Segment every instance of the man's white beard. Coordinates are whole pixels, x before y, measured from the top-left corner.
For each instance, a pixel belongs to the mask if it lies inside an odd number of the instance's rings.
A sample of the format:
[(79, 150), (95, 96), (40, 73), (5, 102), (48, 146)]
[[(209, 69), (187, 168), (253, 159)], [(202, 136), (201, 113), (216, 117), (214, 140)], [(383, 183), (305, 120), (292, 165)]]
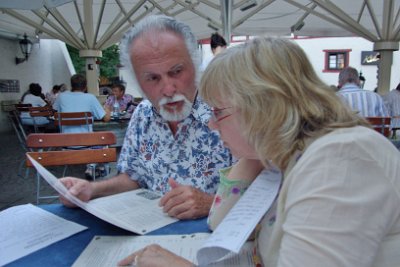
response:
[[(192, 107), (192, 103), (183, 95), (179, 94), (177, 94), (172, 97), (163, 97), (159, 102), (160, 111), (159, 111), (161, 116), (166, 120), (169, 121), (181, 121), (188, 117), (190, 115)], [(184, 103), (180, 112), (176, 110), (170, 111), (170, 107), (168, 110), (165, 107), (166, 104), (175, 102), (182, 101), (183, 99)]]

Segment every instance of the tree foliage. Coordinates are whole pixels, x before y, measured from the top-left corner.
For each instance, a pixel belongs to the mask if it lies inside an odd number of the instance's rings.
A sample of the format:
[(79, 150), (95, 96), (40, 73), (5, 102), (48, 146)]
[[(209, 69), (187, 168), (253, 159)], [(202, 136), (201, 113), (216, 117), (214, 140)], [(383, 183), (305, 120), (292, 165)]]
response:
[(71, 58), (73, 64), (77, 73), (80, 74), (85, 74), (85, 59), (84, 59), (79, 56), (79, 50), (67, 44), (67, 48)]
[[(113, 77), (118, 76), (117, 67), (119, 63), (119, 46), (115, 44), (110, 47), (102, 51), (102, 58), (98, 58), (97, 60), (99, 64), (100, 72), (101, 77), (109, 78)], [(71, 57), (71, 59), (77, 73), (85, 74), (85, 59), (80, 57), (79, 56), (79, 50), (71, 46), (67, 45), (67, 48)]]

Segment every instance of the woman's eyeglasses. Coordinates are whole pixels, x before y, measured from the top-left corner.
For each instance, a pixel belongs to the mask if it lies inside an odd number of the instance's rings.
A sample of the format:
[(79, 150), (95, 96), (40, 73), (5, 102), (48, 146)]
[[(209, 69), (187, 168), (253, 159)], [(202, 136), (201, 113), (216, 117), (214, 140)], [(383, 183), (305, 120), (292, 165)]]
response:
[(233, 107), (217, 108), (215, 108), (211, 107), (211, 118), (213, 121), (214, 122), (218, 122), (234, 114), (234, 112), (229, 113), (228, 111), (229, 109), (233, 109)]

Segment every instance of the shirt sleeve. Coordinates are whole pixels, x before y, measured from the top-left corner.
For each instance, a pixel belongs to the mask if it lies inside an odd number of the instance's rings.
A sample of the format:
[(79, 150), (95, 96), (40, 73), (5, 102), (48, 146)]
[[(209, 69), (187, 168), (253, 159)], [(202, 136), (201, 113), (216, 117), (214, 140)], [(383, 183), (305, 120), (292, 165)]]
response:
[(228, 179), (227, 176), (231, 169), (231, 167), (219, 170), (220, 176), (220, 183), (217, 190), (209, 215), (207, 222), (211, 230), (215, 230), (218, 225), (223, 219), (230, 210), (236, 203), (248, 188), (251, 182), (244, 179)]
[(59, 104), (60, 100), (60, 95), (59, 98), (58, 96), (52, 106), (54, 110), (59, 111), (60, 109), (60, 102)]
[(100, 103), (95, 96), (93, 96), (93, 100), (92, 109), (93, 117), (98, 120), (102, 119), (106, 114), (105, 110), (104, 109), (101, 105)]
[(133, 180), (138, 181), (135, 175), (137, 174), (137, 169), (135, 174), (133, 167), (132, 160), (139, 158), (138, 141), (138, 133), (143, 134), (142, 129), (139, 122), (142, 121), (138, 118), (143, 114), (139, 115), (137, 111), (133, 115), (130, 121), (124, 138), (123, 145), (121, 149), (117, 164), (118, 173), (125, 173)]

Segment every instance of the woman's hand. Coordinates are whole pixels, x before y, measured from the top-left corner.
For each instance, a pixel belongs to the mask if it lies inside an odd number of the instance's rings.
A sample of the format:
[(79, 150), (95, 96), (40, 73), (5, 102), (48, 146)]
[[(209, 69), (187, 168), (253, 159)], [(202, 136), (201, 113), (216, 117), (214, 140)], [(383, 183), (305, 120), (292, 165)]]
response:
[(119, 266), (126, 266), (149, 267), (162, 267), (166, 266), (183, 267), (187, 267), (194, 266), (192, 263), (181, 257), (165, 249), (158, 245), (153, 244), (133, 253), (118, 263)]

